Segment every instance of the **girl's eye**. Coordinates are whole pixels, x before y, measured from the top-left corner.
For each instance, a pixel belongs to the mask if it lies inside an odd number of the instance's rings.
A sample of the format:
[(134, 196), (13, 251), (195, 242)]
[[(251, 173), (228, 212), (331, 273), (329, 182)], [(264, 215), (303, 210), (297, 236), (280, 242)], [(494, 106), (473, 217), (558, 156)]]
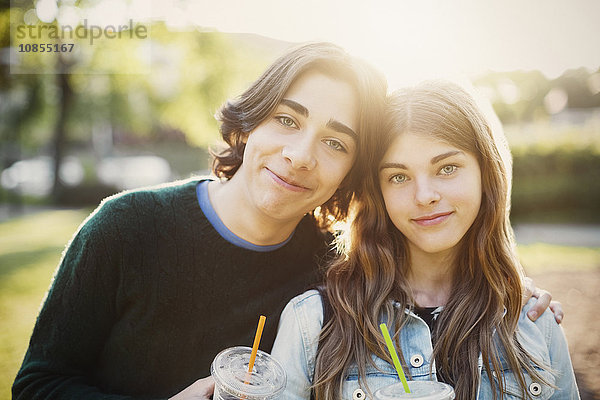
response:
[(457, 166), (455, 165), (447, 165), (443, 167), (442, 167), (440, 171), (443, 175), (449, 175), (455, 172), (457, 168)]
[(406, 175), (402, 174), (398, 174), (391, 176), (389, 179), (390, 182), (396, 184), (404, 183), (407, 179)]
[(325, 144), (331, 148), (336, 151), (340, 151), (346, 153), (347, 153), (347, 150), (346, 149), (339, 141), (335, 140), (328, 139), (324, 141)]
[(285, 116), (279, 116), (275, 118), (283, 125), (287, 127), (291, 127), (292, 128), (297, 127), (296, 123), (295, 122), (292, 118)]

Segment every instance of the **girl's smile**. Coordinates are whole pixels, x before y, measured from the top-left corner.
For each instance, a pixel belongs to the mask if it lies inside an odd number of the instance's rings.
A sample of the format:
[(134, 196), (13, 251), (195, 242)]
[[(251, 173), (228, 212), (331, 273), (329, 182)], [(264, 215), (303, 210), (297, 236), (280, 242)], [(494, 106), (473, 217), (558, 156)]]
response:
[(411, 219), (417, 224), (421, 226), (434, 226), (442, 223), (448, 219), (452, 214), (454, 212), (447, 212), (443, 213), (438, 213), (430, 215), (415, 218)]

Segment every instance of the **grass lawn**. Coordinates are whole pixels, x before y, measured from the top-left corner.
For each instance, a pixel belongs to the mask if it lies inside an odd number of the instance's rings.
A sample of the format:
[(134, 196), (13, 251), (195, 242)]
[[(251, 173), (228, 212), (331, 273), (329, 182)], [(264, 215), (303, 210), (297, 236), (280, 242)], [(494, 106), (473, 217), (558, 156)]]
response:
[[(80, 224), (88, 214), (90, 210), (60, 210), (43, 212), (0, 223), (0, 318), (2, 325), (0, 332), (0, 399), (9, 399), (12, 382), (23, 358), (39, 307), (47, 290), (65, 245)], [(528, 274), (538, 274), (553, 270), (586, 271), (600, 267), (600, 248), (569, 247), (541, 244), (519, 246), (519, 254)]]
[(2, 324), (0, 331), (0, 399), (11, 399), (10, 388), (23, 358), (39, 308), (50, 283), (65, 245), (88, 214), (89, 210), (62, 210), (44, 212), (0, 223), (0, 320)]
[(574, 271), (587, 271), (600, 268), (600, 247), (585, 247), (563, 246), (551, 244), (539, 243), (533, 243), (535, 244), (519, 245), (517, 249), (519, 257), (527, 275), (531, 275), (554, 271), (562, 271), (567, 270)]

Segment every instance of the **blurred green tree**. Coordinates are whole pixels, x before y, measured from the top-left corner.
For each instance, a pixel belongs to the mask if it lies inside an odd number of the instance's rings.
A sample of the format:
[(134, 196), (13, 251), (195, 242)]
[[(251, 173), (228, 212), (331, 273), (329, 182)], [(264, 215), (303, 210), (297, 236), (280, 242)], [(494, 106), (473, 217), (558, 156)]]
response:
[[(126, 37), (116, 40), (100, 40), (93, 45), (93, 52), (63, 57), (45, 54), (28, 57), (28, 61), (45, 74), (10, 74), (8, 63), (2, 63), (0, 78), (0, 134), (2, 167), (6, 167), (26, 154), (51, 153), (55, 164), (55, 178), (54, 194), (57, 199), (61, 188), (58, 170), (62, 159), (73, 144), (93, 147), (98, 158), (109, 155), (115, 137), (139, 137), (149, 140), (160, 137), (163, 132), (180, 132), (191, 146), (206, 147), (218, 139), (218, 127), (213, 115), (226, 98), (232, 95), (241, 85), (253, 80), (269, 60), (269, 55), (259, 53), (251, 55), (239, 49), (229, 36), (214, 32), (202, 32), (194, 28), (172, 31), (161, 21), (147, 26), (149, 32), (148, 39), (135, 41)], [(9, 8), (0, 11), (1, 46), (7, 55), (10, 44), (9, 27), (10, 23)], [(27, 10), (11, 8), (12, 18), (22, 19)]]
[(554, 81), (554, 85), (564, 89), (568, 96), (568, 107), (573, 108), (589, 108), (600, 107), (600, 91), (596, 92), (591, 89), (589, 84), (590, 74), (588, 70), (584, 68), (580, 68), (567, 71)]

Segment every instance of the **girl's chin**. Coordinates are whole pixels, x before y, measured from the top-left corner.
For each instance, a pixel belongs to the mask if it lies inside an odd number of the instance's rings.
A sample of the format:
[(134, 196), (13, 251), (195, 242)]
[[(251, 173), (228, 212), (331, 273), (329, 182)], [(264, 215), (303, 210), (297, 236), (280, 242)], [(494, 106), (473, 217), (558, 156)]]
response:
[(453, 242), (445, 243), (438, 241), (427, 243), (421, 243), (421, 245), (417, 245), (418, 248), (425, 253), (430, 254), (446, 254), (452, 251), (456, 248), (457, 242), (451, 241)]

